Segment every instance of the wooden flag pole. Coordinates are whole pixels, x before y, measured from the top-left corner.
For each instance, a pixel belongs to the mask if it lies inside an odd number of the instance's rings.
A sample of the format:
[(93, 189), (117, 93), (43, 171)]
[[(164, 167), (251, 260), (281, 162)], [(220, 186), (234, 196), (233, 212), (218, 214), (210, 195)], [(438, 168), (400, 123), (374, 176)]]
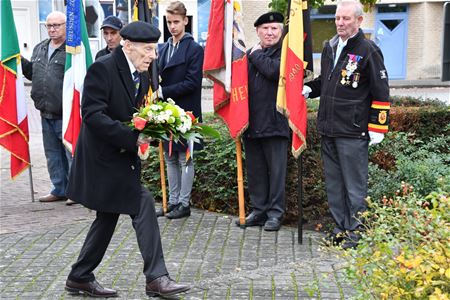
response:
[(163, 146), (162, 141), (160, 141), (159, 144), (159, 150), (160, 170), (161, 183), (162, 195), (162, 205), (164, 213), (164, 216), (167, 212), (167, 201), (166, 188), (165, 169), (164, 165)]
[(237, 169), (237, 173), (238, 193), (239, 215), (239, 220), (240, 226), (241, 228), (245, 228), (245, 214), (244, 189), (243, 178), (242, 157), (242, 146), (241, 142), (239, 138), (235, 139), (236, 145), (236, 151)]

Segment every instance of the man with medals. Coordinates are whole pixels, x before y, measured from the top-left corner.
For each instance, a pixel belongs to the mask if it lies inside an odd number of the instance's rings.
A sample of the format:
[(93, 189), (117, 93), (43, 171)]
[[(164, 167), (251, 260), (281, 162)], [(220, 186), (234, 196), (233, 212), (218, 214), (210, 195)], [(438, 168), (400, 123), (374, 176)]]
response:
[(320, 97), (317, 125), (318, 131), (321, 135), (321, 149), (325, 173), (327, 196), (331, 213), (335, 222), (335, 228), (326, 240), (332, 244), (340, 244), (345, 249), (357, 247), (360, 236), (360, 231), (364, 229), (364, 221), (360, 216), (368, 208), (366, 203), (368, 174), (368, 146), (381, 142), (388, 129), (390, 104), (388, 79), (381, 52), (374, 42), (366, 39), (360, 27), (363, 19), (362, 4), (357, 0), (340, 0), (337, 5), (335, 21), (338, 34), (325, 44), (322, 54), (320, 76), (304, 86), (303, 93), (306, 97)]

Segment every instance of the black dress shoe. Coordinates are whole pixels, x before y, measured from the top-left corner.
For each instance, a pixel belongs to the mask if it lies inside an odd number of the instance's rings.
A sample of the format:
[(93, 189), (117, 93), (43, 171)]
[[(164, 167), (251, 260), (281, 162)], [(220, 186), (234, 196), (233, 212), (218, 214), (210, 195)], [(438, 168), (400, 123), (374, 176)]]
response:
[(169, 219), (177, 219), (190, 216), (191, 213), (190, 208), (189, 206), (186, 207), (180, 204), (180, 205), (173, 210), (165, 216)]
[[(174, 210), (179, 204), (168, 204), (167, 209), (167, 213), (168, 213)], [(164, 216), (164, 209), (161, 207), (157, 212), (156, 210), (156, 215), (157, 217), (161, 217)]]
[[(247, 227), (258, 226), (262, 226), (264, 225), (267, 218), (265, 215), (258, 215), (257, 213), (253, 212), (251, 212), (245, 219), (245, 224), (241, 225)], [(238, 220), (234, 223), (238, 226), (241, 226), (240, 221)]]
[(359, 244), (360, 238), (361, 240), (361, 235), (359, 230), (354, 230), (356, 231), (350, 231), (346, 237), (344, 239), (341, 245), (342, 249), (346, 250), (349, 249), (356, 249)]
[(281, 220), (277, 218), (270, 218), (265, 222), (264, 226), (264, 230), (267, 231), (278, 231), (281, 227)]
[(98, 297), (102, 298), (117, 297), (117, 291), (112, 289), (104, 288), (95, 280), (91, 282), (80, 283), (67, 279), (65, 288), (71, 295), (81, 294), (85, 294), (94, 297)]
[(151, 297), (160, 296), (170, 296), (179, 293), (187, 291), (191, 288), (187, 285), (177, 283), (173, 280), (167, 275), (158, 278), (146, 284), (146, 294)]

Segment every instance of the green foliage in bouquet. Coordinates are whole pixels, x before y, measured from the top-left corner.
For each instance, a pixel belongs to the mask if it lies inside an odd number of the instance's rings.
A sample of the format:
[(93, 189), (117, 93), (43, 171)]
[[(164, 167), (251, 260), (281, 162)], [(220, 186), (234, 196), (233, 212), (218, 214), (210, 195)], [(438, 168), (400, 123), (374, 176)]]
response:
[(185, 111), (175, 103), (171, 98), (166, 102), (160, 101), (155, 103), (151, 103), (142, 107), (134, 114), (129, 126), (134, 129), (139, 131), (146, 136), (154, 139), (178, 142), (182, 139), (195, 142), (199, 142), (202, 137), (209, 136), (215, 138), (220, 138), (220, 134), (214, 129), (206, 125), (199, 123), (197, 118), (190, 111)]

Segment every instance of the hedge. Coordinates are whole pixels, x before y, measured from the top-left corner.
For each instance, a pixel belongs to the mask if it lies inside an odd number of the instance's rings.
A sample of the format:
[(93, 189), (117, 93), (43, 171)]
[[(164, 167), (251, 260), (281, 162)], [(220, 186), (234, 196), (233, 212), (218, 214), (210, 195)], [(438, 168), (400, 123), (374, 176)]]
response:
[[(220, 119), (211, 114), (204, 114), (204, 121), (217, 129), (221, 132), (222, 139), (217, 141), (205, 140), (205, 149), (194, 153), (196, 175), (190, 203), (195, 207), (213, 211), (238, 215), (236, 169), (235, 142), (229, 137), (227, 129)], [(316, 130), (316, 113), (311, 111), (308, 115), (307, 148), (302, 154), (304, 199), (303, 204), (305, 221), (311, 223), (329, 221), (329, 216), (324, 183), (323, 169), (320, 154), (320, 138)], [(426, 141), (435, 136), (448, 136), (449, 127), (442, 124), (450, 124), (450, 111), (446, 106), (433, 100), (428, 102), (421, 101), (422, 106), (418, 107), (397, 106), (392, 108), (390, 130), (394, 132), (402, 132), (409, 134), (407, 140)], [(289, 154), (286, 184), (286, 211), (284, 223), (289, 224), (296, 223), (298, 218), (297, 193), (298, 171), (298, 162)], [(397, 157), (389, 152), (389, 150), (381, 146), (389, 143), (389, 137), (379, 146), (371, 147), (369, 155), (371, 163), (370, 177), (376, 176), (372, 172), (377, 171), (378, 176), (383, 176), (395, 170), (395, 164)], [(143, 166), (143, 181), (155, 195), (158, 202), (161, 198), (159, 163), (157, 149), (155, 149)], [(393, 99), (393, 104), (409, 102), (398, 99)], [(245, 187), (245, 195), (247, 210), (249, 202), (247, 191)], [(317, 102), (312, 101), (310, 107), (317, 107)], [(443, 151), (448, 154), (448, 147), (443, 147)], [(243, 163), (245, 167), (245, 153), (243, 153)], [(245, 174), (244, 183), (246, 188)]]

